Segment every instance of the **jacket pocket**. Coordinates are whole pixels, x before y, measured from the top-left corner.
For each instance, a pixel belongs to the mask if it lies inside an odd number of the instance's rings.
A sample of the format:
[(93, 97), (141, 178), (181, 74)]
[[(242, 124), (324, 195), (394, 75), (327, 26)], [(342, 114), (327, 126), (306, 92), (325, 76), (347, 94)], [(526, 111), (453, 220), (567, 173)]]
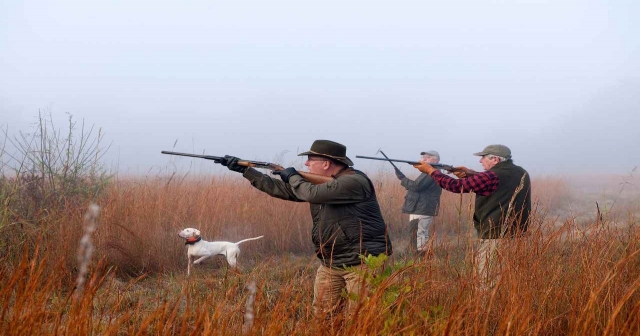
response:
[(344, 235), (346, 243), (353, 245), (359, 245), (360, 243), (361, 237), (363, 230), (361, 226), (361, 222), (357, 218), (353, 217), (344, 218), (339, 220), (338, 224)]
[(337, 221), (332, 221), (328, 222), (322, 222), (317, 224), (314, 244), (326, 255), (336, 254), (339, 250), (340, 252), (346, 244), (347, 240), (346, 236), (344, 232)]
[(405, 201), (404, 205), (403, 210), (408, 211), (413, 211), (416, 209), (418, 201), (419, 201), (419, 196), (414, 192), (409, 191), (405, 196)]

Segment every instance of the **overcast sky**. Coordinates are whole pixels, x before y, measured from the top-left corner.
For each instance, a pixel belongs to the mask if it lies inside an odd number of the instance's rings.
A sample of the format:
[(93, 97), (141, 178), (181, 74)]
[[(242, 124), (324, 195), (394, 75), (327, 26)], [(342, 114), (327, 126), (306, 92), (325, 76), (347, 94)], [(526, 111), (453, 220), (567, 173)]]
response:
[(78, 119), (102, 128), (112, 146), (105, 160), (125, 172), (142, 173), (168, 164), (170, 157), (160, 154), (161, 149), (217, 155), (231, 154), (248, 159), (272, 160), (284, 153), (282, 164), (293, 163), (295, 153), (307, 150), (314, 139), (331, 139), (345, 144), (357, 167), (366, 168), (368, 164), (354, 155), (374, 155), (379, 148), (394, 158), (417, 159), (419, 151), (437, 149), (445, 163), (482, 169), (473, 153), (494, 142), (510, 146), (515, 162), (537, 175), (567, 171), (625, 173), (640, 163), (640, 3), (631, 0), (477, 1), (260, 1), (31, 1), (3, 0), (0, 4), (0, 124), (11, 133), (29, 130), (40, 109), (50, 111), (57, 120), (64, 120), (66, 111)]

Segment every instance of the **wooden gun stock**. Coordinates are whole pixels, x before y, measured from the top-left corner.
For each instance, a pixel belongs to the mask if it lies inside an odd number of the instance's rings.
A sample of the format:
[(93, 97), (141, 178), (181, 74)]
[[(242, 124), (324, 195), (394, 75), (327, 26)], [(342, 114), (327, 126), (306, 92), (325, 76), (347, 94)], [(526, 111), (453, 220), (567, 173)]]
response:
[(299, 172), (299, 173), (302, 177), (308, 181), (313, 184), (322, 184), (330, 181), (334, 178), (330, 176), (325, 176), (317, 174), (315, 174), (307, 172)]
[[(302, 172), (298, 171), (299, 175), (303, 177), (306, 180), (313, 184), (322, 184), (333, 180), (333, 178), (329, 176), (325, 176), (317, 174), (306, 172)], [(237, 161), (238, 165), (249, 167), (266, 168), (275, 171), (282, 170), (286, 168), (276, 164), (270, 163), (266, 166), (262, 165), (257, 165), (250, 161)]]

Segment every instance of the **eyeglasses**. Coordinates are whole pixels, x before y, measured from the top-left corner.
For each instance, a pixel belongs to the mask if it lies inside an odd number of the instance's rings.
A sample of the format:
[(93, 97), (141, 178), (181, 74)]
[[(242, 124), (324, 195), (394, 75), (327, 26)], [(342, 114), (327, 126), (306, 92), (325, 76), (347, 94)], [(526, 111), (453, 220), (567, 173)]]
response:
[(309, 157), (308, 156), (307, 161), (328, 161), (327, 159), (319, 158), (315, 158)]

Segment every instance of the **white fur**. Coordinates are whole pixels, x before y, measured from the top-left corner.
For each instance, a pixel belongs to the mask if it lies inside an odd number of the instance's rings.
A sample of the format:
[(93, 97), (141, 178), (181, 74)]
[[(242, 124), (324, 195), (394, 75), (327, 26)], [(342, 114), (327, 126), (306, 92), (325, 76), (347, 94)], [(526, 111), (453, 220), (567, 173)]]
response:
[[(227, 262), (231, 267), (236, 268), (237, 266), (237, 259), (240, 253), (239, 244), (248, 241), (263, 238), (263, 236), (253, 238), (245, 239), (235, 243), (223, 241), (209, 242), (201, 239), (200, 241), (193, 244), (188, 244), (187, 257), (188, 255), (188, 275), (190, 275), (191, 265), (201, 263), (203, 260), (216, 255), (222, 255), (226, 256)], [(178, 236), (185, 239), (200, 237), (200, 231), (193, 228), (187, 228), (178, 232)], [(194, 261), (193, 262), (193, 257), (200, 257)]]

